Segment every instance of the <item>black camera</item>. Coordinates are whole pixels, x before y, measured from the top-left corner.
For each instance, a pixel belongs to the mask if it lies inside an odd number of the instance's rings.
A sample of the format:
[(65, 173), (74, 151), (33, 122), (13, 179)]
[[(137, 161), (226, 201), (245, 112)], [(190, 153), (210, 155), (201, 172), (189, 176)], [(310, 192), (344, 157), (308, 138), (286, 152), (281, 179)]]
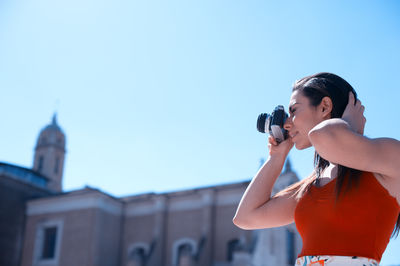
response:
[(289, 115), (284, 111), (284, 107), (282, 105), (278, 105), (271, 114), (263, 113), (258, 116), (257, 123), (257, 130), (262, 133), (268, 133), (275, 138), (275, 140), (279, 143), (288, 138), (288, 131), (283, 128), (285, 122)]

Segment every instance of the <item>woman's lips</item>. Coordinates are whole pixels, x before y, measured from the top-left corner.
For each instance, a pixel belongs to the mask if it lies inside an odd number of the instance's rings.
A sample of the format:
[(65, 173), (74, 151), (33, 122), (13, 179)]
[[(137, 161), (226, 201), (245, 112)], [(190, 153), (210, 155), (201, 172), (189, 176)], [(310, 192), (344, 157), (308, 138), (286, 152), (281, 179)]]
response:
[(298, 132), (294, 133), (291, 133), (289, 134), (292, 139), (296, 136), (297, 136)]

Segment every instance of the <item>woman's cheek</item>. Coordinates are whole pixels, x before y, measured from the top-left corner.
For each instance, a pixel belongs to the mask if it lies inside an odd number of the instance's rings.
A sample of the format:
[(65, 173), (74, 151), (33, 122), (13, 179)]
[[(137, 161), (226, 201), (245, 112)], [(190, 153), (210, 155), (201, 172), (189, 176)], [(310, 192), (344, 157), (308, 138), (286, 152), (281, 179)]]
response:
[(294, 126), (296, 121), (297, 121), (295, 116), (293, 116), (292, 119), (292, 123)]

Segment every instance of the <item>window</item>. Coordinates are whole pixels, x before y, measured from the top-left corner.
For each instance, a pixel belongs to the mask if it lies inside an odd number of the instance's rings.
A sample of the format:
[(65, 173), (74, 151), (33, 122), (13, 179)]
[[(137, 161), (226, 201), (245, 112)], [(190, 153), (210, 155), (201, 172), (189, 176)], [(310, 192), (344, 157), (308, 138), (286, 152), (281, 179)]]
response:
[(234, 252), (239, 250), (240, 248), (240, 241), (237, 239), (233, 239), (228, 242), (227, 253), (227, 259), (228, 261), (232, 261), (233, 259)]
[(58, 265), (58, 262), (60, 254), (60, 248), (62, 240), (63, 220), (57, 219), (55, 220), (50, 220), (42, 222), (37, 225), (36, 235), (34, 244), (34, 248), (33, 261), (32, 265), (37, 266), (49, 266)]
[(144, 248), (138, 247), (133, 250), (129, 256), (128, 266), (144, 266), (145, 264), (145, 252)]
[(137, 242), (130, 245), (127, 251), (127, 255), (128, 254), (126, 266), (143, 266), (147, 265), (147, 261), (148, 261), (151, 255), (152, 251), (152, 249), (148, 243), (141, 242)]
[(38, 170), (40, 172), (41, 172), (43, 168), (43, 165), (44, 159), (42, 155), (39, 157)]
[(43, 243), (41, 259), (53, 259), (55, 256), (55, 249), (57, 233), (57, 227), (49, 227), (44, 229), (44, 236)]
[(58, 156), (56, 157), (55, 166), (54, 173), (57, 174), (58, 173), (60, 160)]
[(180, 239), (175, 241), (173, 245), (172, 264), (174, 266), (190, 266), (195, 265), (195, 261), (198, 251), (198, 245), (196, 241), (190, 238), (182, 238)]
[(183, 244), (179, 246), (178, 251), (178, 266), (191, 266), (192, 264), (192, 248), (190, 244)]

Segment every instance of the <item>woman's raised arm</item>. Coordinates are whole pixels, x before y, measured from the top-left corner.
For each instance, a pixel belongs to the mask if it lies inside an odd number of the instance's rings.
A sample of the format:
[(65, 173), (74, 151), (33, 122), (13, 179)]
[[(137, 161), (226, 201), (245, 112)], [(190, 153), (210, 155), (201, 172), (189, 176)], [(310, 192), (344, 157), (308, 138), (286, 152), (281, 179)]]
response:
[(294, 222), (294, 210), (296, 206), (296, 199), (289, 194), (284, 194), (271, 198), (272, 189), (277, 179), (281, 172), (288, 153), (293, 146), (293, 142), (290, 138), (286, 140), (278, 145), (274, 139), (270, 136), (269, 143), (270, 156), (252, 180), (246, 190), (240, 202), (232, 222), (237, 226), (243, 229), (258, 229), (282, 226)]
[(349, 92), (349, 102), (341, 118), (328, 119), (315, 126), (309, 133), (309, 139), (318, 154), (328, 161), (343, 165), (347, 167), (380, 174), (390, 178), (397, 179), (395, 183), (400, 183), (400, 176), (398, 168), (400, 164), (400, 142), (394, 139), (386, 138), (381, 138), (371, 139), (363, 136), (363, 131), (365, 123), (365, 117), (363, 116), (364, 108), (359, 100), (354, 105), (354, 95)]

